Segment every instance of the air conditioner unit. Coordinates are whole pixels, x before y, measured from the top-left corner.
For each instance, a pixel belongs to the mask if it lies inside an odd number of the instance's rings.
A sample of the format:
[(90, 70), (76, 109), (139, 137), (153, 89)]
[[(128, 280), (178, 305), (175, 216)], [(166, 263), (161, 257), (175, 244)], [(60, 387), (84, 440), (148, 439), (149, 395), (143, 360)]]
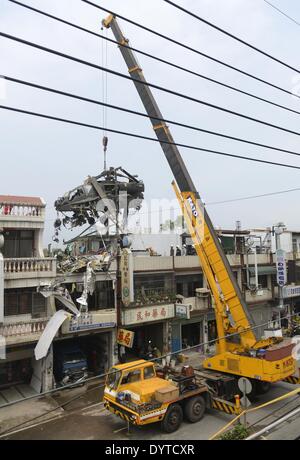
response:
[(210, 293), (210, 290), (207, 288), (196, 288), (196, 297), (202, 298), (206, 298), (209, 297)]

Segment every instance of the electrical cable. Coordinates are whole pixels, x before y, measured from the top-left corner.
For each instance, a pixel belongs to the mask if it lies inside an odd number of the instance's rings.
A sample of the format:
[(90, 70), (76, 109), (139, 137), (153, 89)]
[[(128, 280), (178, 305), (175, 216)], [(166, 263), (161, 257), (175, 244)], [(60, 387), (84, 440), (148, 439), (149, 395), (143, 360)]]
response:
[[(223, 107), (204, 101), (198, 99), (160, 86), (158, 85), (147, 82), (141, 82), (140, 80), (113, 70), (105, 68), (104, 70), (109, 73), (122, 78), (162, 91), (192, 102), (198, 103), (207, 107), (221, 111), (226, 113), (232, 115), (251, 121), (282, 131), (300, 136), (300, 132), (294, 131), (287, 128), (264, 121)], [(103, 70), (103, 67), (81, 59), (34, 43), (2, 32), (0, 32), (0, 36), (26, 45), (49, 53), (61, 57), (99, 70)]]
[(295, 188), (291, 189), (279, 191), (262, 194), (249, 196), (238, 198), (220, 201), (211, 202), (205, 203), (205, 206), (210, 205), (212, 205), (221, 204), (234, 202), (247, 200), (251, 199), (264, 197), (269, 196), (277, 195), (279, 194), (283, 194), (300, 190), (300, 188)]
[[(293, 155), (300, 156), (300, 153), (278, 147), (274, 147), (269, 145), (248, 140), (205, 129), (163, 118), (152, 116), (150, 117), (148, 114), (123, 107), (110, 104), (89, 98), (53, 88), (44, 86), (27, 81), (11, 77), (3, 74), (0, 78), (3, 78), (8, 81), (19, 84), (60, 95), (76, 99), (82, 101), (99, 105), (105, 107), (117, 110), (139, 116), (149, 119), (153, 119), (185, 128), (228, 139), (245, 143), (259, 147), (265, 148)], [(104, 128), (107, 123), (103, 124)], [(105, 120), (107, 116), (102, 119)]]
[[(129, 49), (142, 55), (182, 71), (210, 82), (247, 96), (271, 105), (293, 113), (300, 114), (300, 112), (289, 107), (282, 105), (241, 89), (204, 75), (197, 72), (174, 63), (158, 57), (148, 53), (136, 48), (123, 44), (122, 47)], [(75, 24), (37, 9), (24, 4), (16, 0), (7, 0), (17, 5), (24, 7), (34, 12), (45, 16), (67, 25), (79, 30), (87, 33), (102, 39), (106, 41), (120, 46), (121, 45), (115, 40), (111, 39), (107, 37)], [(290, 94), (294, 95), (295, 97), (300, 98), (300, 95), (295, 94), (291, 92)]]
[[(121, 19), (139, 28), (157, 36), (186, 49), (201, 56), (213, 61), (230, 69), (238, 72), (257, 81), (258, 81), (283, 92), (287, 94), (294, 95), (294, 93), (254, 75), (231, 65), (211, 56), (200, 51), (174, 39), (151, 29), (126, 17), (113, 12), (92, 2), (88, 0), (81, 0), (82, 2)], [(299, 97), (298, 94), (294, 96)]]
[[(225, 335), (225, 336), (199, 343), (188, 348), (190, 350), (196, 349), (202, 346), (214, 344), (220, 340), (226, 339), (249, 332), (264, 326), (269, 326), (273, 321), (269, 320), (269, 321), (254, 326), (250, 326), (241, 331)], [(39, 398), (56, 392), (61, 389), (54, 388), (56, 389), (49, 390), (45, 392), (14, 401), (12, 401), (6, 404), (1, 406), (0, 409), (19, 403), (29, 400)], [(186, 348), (181, 349), (174, 352), (170, 352), (160, 357), (151, 359), (144, 361), (156, 362), (168, 357), (184, 352), (186, 352)], [(115, 373), (115, 371), (111, 371), (84, 380), (80, 383), (86, 383), (96, 379), (107, 377)], [(288, 319), (299, 316), (298, 312), (293, 314), (282, 317), (281, 316), (281, 320)], [(74, 386), (75, 383), (64, 385), (63, 389), (69, 388)], [(127, 368), (135, 367), (134, 363), (131, 367), (130, 364)]]
[[(270, 321), (258, 325), (246, 328), (242, 331), (234, 333), (229, 334), (225, 336), (203, 342), (193, 346), (189, 347), (189, 350), (197, 349), (201, 346), (209, 345), (217, 342), (220, 340), (225, 339), (248, 332), (249, 330), (253, 330), (270, 324)], [(0, 409), (19, 403), (29, 400), (39, 398), (48, 394), (56, 392), (60, 390), (56, 388), (52, 390), (15, 401), (9, 403), (0, 407)], [(173, 352), (167, 353), (166, 355), (156, 358), (145, 360), (154, 363), (158, 362), (166, 358), (186, 351), (186, 348)], [(85, 383), (89, 381), (101, 378), (107, 377), (116, 373), (116, 370), (107, 372), (82, 381), (81, 383)], [(61, 407), (83, 396), (84, 395), (77, 395), (76, 397), (72, 398), (63, 404)], [(34, 420), (42, 416), (54, 411), (58, 409), (59, 407), (56, 408), (39, 415), (33, 419)], [(293, 318), (294, 316), (298, 316), (298, 313), (290, 315), (287, 315), (280, 320)], [(130, 369), (135, 367), (136, 365), (128, 363), (128, 367), (126, 367), (126, 370), (130, 370)], [(24, 425), (28, 423), (32, 420), (29, 420), (18, 425), (17, 427)], [(64, 386), (63, 389), (74, 386), (75, 383)], [(6, 431), (0, 433), (1, 436), (7, 433), (7, 429)], [(87, 391), (96, 390), (93, 388)], [(97, 388), (99, 388), (106, 385), (102, 385)]]
[(300, 70), (285, 62), (277, 58), (255, 46), (244, 40), (229, 32), (205, 19), (194, 13), (177, 4), (170, 0), (163, 0), (164, 2), (194, 18), (200, 21), (210, 27), (242, 44), (259, 53), (275, 62), (280, 64), (285, 67), (298, 73), (300, 73)]
[[(276, 166), (300, 170), (300, 166), (276, 162), (269, 161), (261, 159), (227, 153), (209, 149), (202, 148), (185, 144), (165, 141), (159, 139), (137, 134), (119, 130), (108, 128), (106, 126), (106, 131), (135, 138), (157, 142), (162, 144), (175, 145), (180, 147), (212, 154), (239, 159), (261, 163)], [(66, 123), (74, 125), (86, 127), (103, 131), (103, 127), (91, 124), (80, 122), (73, 120), (68, 119), (30, 111), (12, 107), (0, 105), (0, 109), (11, 111), (13, 112), (25, 114), (42, 118)]]
[(288, 15), (280, 9), (270, 2), (266, 0), (263, 0), (263, 1), (274, 9), (281, 14), (293, 22), (297, 25), (300, 26), (300, 23), (290, 16)]

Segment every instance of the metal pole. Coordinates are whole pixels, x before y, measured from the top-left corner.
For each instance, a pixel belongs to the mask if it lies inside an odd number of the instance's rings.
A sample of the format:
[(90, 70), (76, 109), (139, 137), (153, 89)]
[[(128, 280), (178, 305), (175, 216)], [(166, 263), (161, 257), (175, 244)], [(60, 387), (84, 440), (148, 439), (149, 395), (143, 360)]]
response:
[(247, 414), (246, 414), (248, 403), (246, 391), (246, 386), (247, 382), (245, 378), (243, 382), (244, 386), (243, 393), (243, 398), (245, 405), (245, 409), (244, 413), (243, 418), (244, 427), (247, 428)]
[[(284, 306), (283, 289), (283, 287), (279, 285), (278, 286), (278, 290), (279, 304), (279, 308), (278, 317), (279, 325), (281, 328), (281, 308), (283, 311)], [(276, 251), (281, 249), (280, 232), (276, 232), (276, 229), (275, 232), (275, 237)], [(277, 227), (278, 229), (281, 227)]]

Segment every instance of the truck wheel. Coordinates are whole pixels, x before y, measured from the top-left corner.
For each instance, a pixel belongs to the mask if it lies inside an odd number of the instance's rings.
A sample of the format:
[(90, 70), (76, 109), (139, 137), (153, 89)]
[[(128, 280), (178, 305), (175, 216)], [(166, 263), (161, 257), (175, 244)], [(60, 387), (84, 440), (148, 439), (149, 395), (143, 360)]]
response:
[(189, 422), (194, 423), (202, 419), (203, 418), (206, 406), (205, 399), (201, 396), (197, 396), (192, 398), (187, 401), (184, 407), (184, 413), (186, 418)]
[(256, 381), (256, 390), (258, 394), (265, 394), (270, 390), (271, 384), (268, 382), (260, 381)]
[(179, 427), (181, 425), (183, 418), (183, 412), (181, 406), (178, 404), (174, 404), (170, 406), (170, 407), (166, 413), (166, 414), (162, 422), (162, 428), (164, 432), (169, 433), (175, 432)]

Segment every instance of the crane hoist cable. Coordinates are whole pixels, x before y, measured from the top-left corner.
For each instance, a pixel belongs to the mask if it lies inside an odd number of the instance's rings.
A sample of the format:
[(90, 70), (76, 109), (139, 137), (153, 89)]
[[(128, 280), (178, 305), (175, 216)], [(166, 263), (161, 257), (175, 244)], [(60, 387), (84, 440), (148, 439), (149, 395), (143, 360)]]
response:
[[(108, 64), (108, 42), (103, 40), (101, 42), (101, 59), (102, 73), (101, 71), (102, 77), (102, 116), (103, 136), (102, 141), (104, 161), (104, 170), (107, 170), (107, 154), (108, 142), (107, 129), (106, 131), (107, 125), (107, 112), (108, 90), (108, 73), (104, 71)], [(105, 32), (107, 36), (107, 28)], [(104, 29), (102, 26), (102, 31)]]

